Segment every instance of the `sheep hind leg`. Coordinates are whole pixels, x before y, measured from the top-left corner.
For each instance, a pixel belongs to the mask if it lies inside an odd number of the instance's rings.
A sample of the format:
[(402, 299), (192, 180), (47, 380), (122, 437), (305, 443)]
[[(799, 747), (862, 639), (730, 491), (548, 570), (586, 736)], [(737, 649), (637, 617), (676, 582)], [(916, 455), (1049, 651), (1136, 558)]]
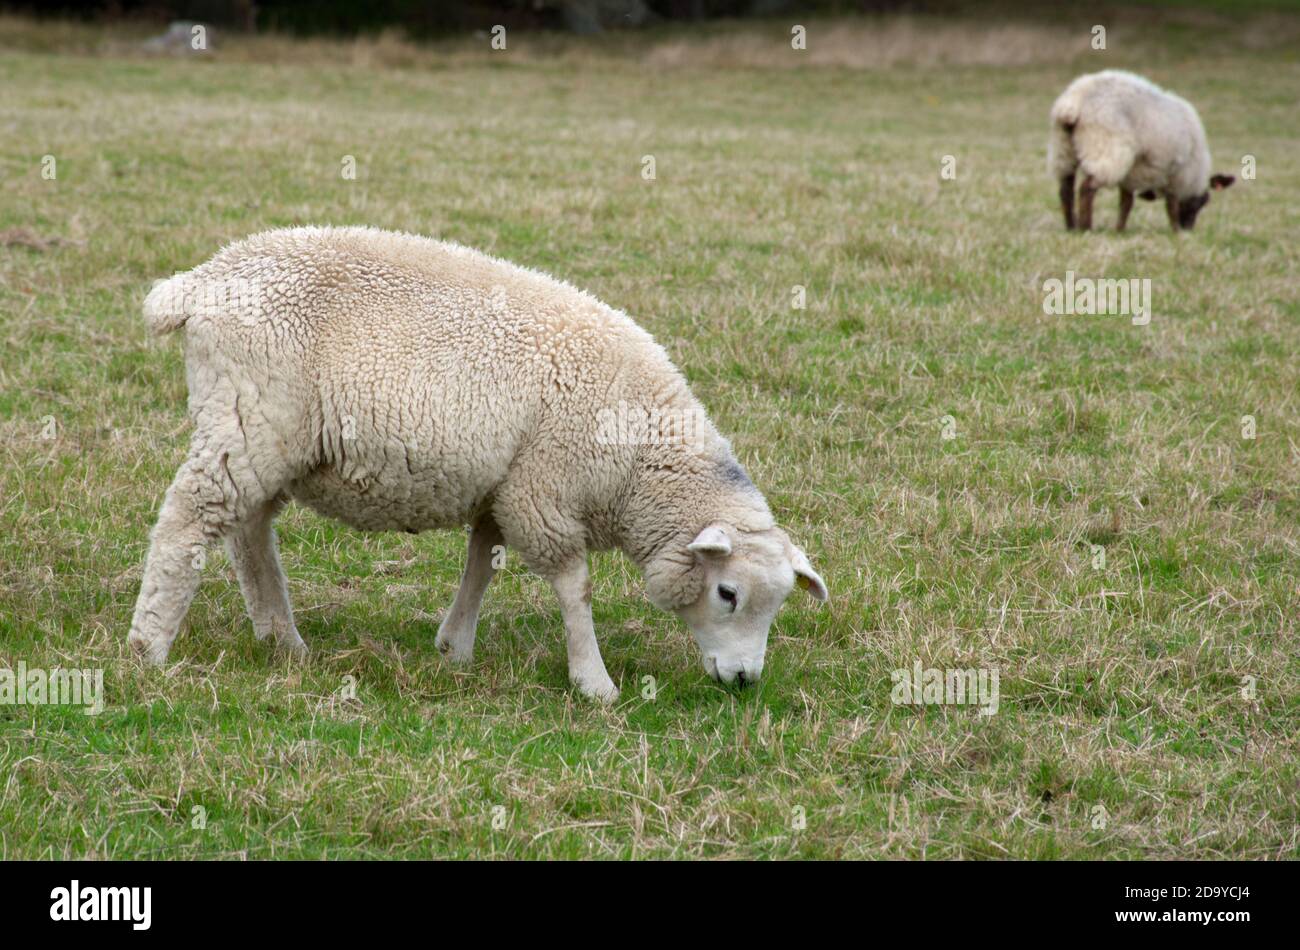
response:
[(1078, 228), (1082, 231), (1090, 231), (1092, 224), (1094, 199), (1098, 189), (1095, 179), (1090, 174), (1084, 178), (1079, 190), (1079, 203)]
[(1122, 232), (1125, 230), (1128, 218), (1133, 206), (1134, 198), (1134, 192), (1120, 187), (1120, 195), (1119, 214), (1116, 228), (1117, 232)]
[(440, 625), (435, 644), (451, 663), (462, 664), (471, 662), (475, 643), (477, 620), (483, 596), (495, 573), (494, 557), (503, 544), (503, 537), (491, 514), (486, 514), (477, 520), (471, 530), (465, 571), (452, 604)]
[(200, 582), (208, 545), (222, 536), (235, 520), (235, 500), (238, 494), (228, 469), (227, 453), (194, 453), (183, 463), (167, 491), (151, 539), (128, 639), (129, 645), (151, 665), (164, 664)]
[(1059, 194), (1064, 216), (1066, 229), (1072, 231), (1075, 227), (1074, 200), (1075, 182), (1075, 176), (1073, 172), (1060, 178), (1059, 187)]
[(277, 551), (272, 521), (282, 506), (282, 500), (272, 500), (250, 512), (248, 516), (230, 528), (226, 535), (226, 547), (237, 576), (257, 640), (262, 640), (273, 634), (279, 648), (293, 655), (304, 655), (308, 651), (295, 626), (284, 573)]

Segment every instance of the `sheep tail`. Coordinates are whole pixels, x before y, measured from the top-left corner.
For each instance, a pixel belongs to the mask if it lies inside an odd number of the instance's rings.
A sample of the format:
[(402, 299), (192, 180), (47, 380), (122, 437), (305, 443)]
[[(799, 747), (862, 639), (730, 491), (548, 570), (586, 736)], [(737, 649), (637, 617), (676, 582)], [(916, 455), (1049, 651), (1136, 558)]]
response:
[(1082, 96), (1077, 88), (1077, 82), (1059, 96), (1052, 106), (1050, 115), (1053, 123), (1058, 126), (1063, 128), (1066, 133), (1072, 133), (1074, 127), (1080, 120), (1082, 109)]
[(156, 282), (144, 301), (143, 314), (152, 332), (157, 335), (162, 335), (176, 330), (183, 326), (192, 311), (192, 306), (187, 306), (186, 282), (187, 274), (177, 274), (170, 278)]
[(1074, 133), (1081, 111), (1081, 104), (1077, 95), (1072, 95), (1068, 89), (1053, 105), (1050, 114), (1052, 130), (1049, 140), (1048, 163), (1052, 175), (1058, 179), (1073, 173), (1078, 164), (1078, 160), (1074, 139)]

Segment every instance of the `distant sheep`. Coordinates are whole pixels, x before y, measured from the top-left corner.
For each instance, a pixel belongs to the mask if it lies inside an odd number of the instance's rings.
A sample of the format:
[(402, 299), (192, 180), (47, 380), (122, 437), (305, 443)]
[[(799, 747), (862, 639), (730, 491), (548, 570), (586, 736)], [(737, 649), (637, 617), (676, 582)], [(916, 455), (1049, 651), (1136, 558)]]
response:
[[(1097, 189), (1117, 185), (1121, 193), (1117, 230), (1124, 231), (1136, 192), (1147, 201), (1163, 195), (1172, 229), (1192, 229), (1199, 211), (1209, 202), (1209, 191), (1230, 187), (1235, 177), (1210, 173), (1211, 160), (1204, 130), (1196, 110), (1184, 99), (1161, 89), (1140, 76), (1123, 71), (1109, 70), (1076, 78), (1057, 100), (1050, 111), (1049, 170), (1057, 181), (1067, 229), (1091, 229), (1093, 202)], [(1076, 221), (1074, 206), (1075, 178), (1080, 169), (1084, 177), (1079, 188), (1079, 213)]]
[(593, 630), (587, 551), (619, 546), (643, 569), (650, 601), (681, 616), (694, 633), (708, 674), (725, 682), (757, 680), (763, 665), (769, 626), (795, 581), (823, 601), (828, 591), (802, 551), (791, 543), (662, 348), (630, 318), (567, 284), (454, 244), (360, 227), (270, 231), (232, 245), (198, 268), (158, 284), (144, 302), (145, 317), (157, 333), (185, 327), (189, 410), (195, 425), (191, 448), (167, 493), (152, 538), (128, 642), (151, 662), (164, 663), (199, 582), (202, 547), (217, 538), (225, 540), (258, 638), (273, 635), (285, 650), (306, 650), (296, 629), (271, 524), (288, 496), (360, 529), (417, 531), (471, 524), (468, 565), (435, 643), (453, 662), (471, 659), (480, 604), (503, 543), (554, 587), (566, 630), (570, 678), (584, 694), (610, 702), (619, 694), (603, 663)]

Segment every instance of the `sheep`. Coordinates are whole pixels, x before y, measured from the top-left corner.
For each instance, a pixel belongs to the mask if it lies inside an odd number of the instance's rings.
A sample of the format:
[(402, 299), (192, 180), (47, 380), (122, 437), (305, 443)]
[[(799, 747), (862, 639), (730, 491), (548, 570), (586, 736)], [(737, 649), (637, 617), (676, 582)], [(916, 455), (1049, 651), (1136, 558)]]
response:
[(199, 581), (200, 553), (209, 542), (224, 539), (257, 636), (295, 654), (306, 651), (294, 621), (271, 521), (290, 497), (359, 529), (416, 531), (469, 526), (468, 558), (460, 585), (437, 633), (436, 646), (453, 664), (472, 660), (480, 604), (504, 545), (550, 584), (558, 600), (566, 635), (570, 679), (585, 696), (611, 703), (619, 694), (603, 663), (593, 629), (587, 551), (620, 547), (642, 570), (651, 604), (679, 615), (695, 635), (706, 673), (724, 683), (756, 681), (763, 668), (769, 625), (796, 581), (820, 602), (828, 598), (825, 582), (785, 533), (661, 346), (629, 317), (570, 285), (465, 247), (409, 234), (350, 227), (271, 230), (228, 246), (205, 264), (156, 284), (144, 301), (144, 316), (155, 334), (184, 328), (189, 410), (194, 425), (190, 450), (165, 495), (151, 538), (128, 642), (148, 663), (164, 664)]
[[(1055, 102), (1050, 111), (1049, 170), (1057, 182), (1067, 230), (1090, 230), (1094, 196), (1100, 187), (1119, 186), (1120, 204), (1117, 231), (1124, 231), (1136, 192), (1146, 201), (1163, 194), (1172, 230), (1191, 230), (1201, 209), (1208, 203), (1210, 190), (1221, 190), (1233, 184), (1234, 176), (1210, 173), (1211, 161), (1204, 129), (1195, 108), (1184, 99), (1162, 89), (1142, 77), (1125, 71), (1108, 70), (1076, 78)], [(1077, 222), (1074, 211), (1075, 173), (1081, 168), (1084, 176), (1079, 189), (1079, 212)]]

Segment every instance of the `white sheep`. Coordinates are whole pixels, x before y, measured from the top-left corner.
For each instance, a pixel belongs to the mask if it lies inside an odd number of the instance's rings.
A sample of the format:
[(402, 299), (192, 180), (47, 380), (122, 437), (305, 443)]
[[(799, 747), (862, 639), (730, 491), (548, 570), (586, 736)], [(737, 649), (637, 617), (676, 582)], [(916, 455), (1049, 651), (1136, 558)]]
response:
[(827, 588), (802, 551), (791, 543), (662, 348), (629, 317), (568, 284), (454, 244), (367, 228), (303, 228), (266, 232), (227, 247), (205, 264), (156, 285), (145, 301), (144, 316), (158, 334), (184, 326), (192, 445), (165, 497), (152, 537), (128, 642), (150, 662), (164, 663), (199, 581), (200, 553), (208, 542), (224, 538), (258, 638), (273, 635), (283, 649), (306, 650), (294, 623), (271, 523), (288, 496), (363, 530), (422, 530), (471, 524), (467, 568), (435, 643), (455, 663), (471, 659), (480, 604), (503, 543), (553, 586), (566, 630), (570, 678), (584, 694), (611, 702), (617, 695), (594, 638), (586, 552), (621, 547), (643, 570), (650, 601), (683, 617), (699, 643), (706, 672), (725, 683), (759, 678), (771, 621), (796, 581), (821, 601)]
[[(1055, 102), (1050, 111), (1049, 170), (1057, 181), (1067, 229), (1090, 230), (1094, 196), (1100, 187), (1119, 186), (1120, 204), (1117, 230), (1124, 231), (1135, 193), (1149, 201), (1163, 194), (1172, 229), (1191, 229), (1201, 208), (1209, 201), (1209, 191), (1230, 187), (1235, 177), (1210, 173), (1211, 161), (1204, 130), (1196, 110), (1184, 99), (1162, 89), (1140, 76), (1120, 70), (1108, 70), (1076, 78)], [(1080, 169), (1084, 177), (1079, 188), (1079, 212), (1077, 222), (1074, 211), (1075, 176)]]

